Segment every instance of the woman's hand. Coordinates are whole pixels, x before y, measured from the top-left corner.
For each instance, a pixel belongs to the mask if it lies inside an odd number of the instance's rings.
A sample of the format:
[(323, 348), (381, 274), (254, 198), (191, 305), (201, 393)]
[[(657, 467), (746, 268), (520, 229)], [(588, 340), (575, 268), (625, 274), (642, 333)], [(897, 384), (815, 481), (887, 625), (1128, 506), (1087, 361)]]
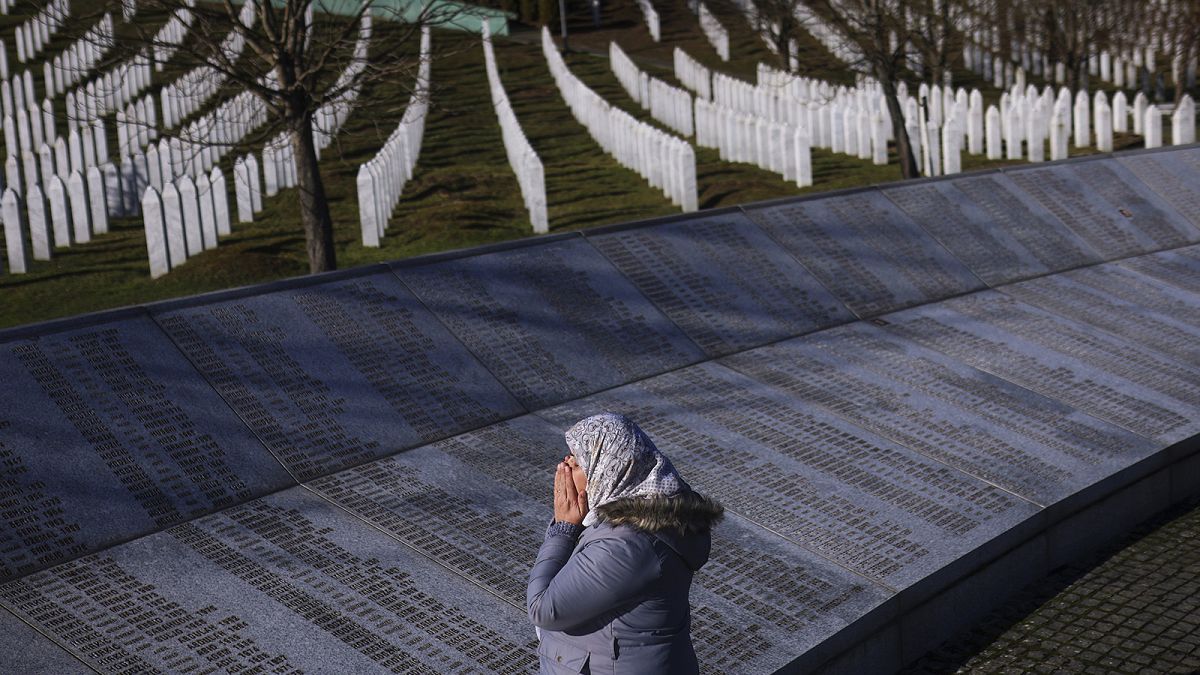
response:
[(554, 482), (554, 520), (560, 522), (565, 522), (580, 525), (588, 511), (586, 491), (578, 490), (572, 471), (580, 471), (565, 460), (557, 465)]

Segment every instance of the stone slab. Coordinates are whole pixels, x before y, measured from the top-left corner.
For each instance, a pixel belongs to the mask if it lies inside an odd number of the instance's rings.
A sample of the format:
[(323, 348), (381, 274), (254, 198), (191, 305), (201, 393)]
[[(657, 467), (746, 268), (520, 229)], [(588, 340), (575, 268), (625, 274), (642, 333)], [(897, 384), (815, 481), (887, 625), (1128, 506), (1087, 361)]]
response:
[(1119, 265), (1146, 276), (1154, 278), (1195, 294), (1200, 294), (1200, 246), (1191, 246), (1123, 261)]
[(113, 672), (240, 672), (256, 666), (278, 672), (456, 672), (527, 673), (536, 667), (535, 637), (523, 613), (304, 490), (297, 487), (0, 586), (0, 601), (34, 621), (41, 631), (70, 640), (81, 653)]
[[(413, 548), (517, 606), (524, 606), (526, 579), (552, 513), (550, 497), (554, 465), (567, 451), (560, 430), (534, 415), (504, 422), (321, 479), (311, 484), (312, 489)], [(714, 530), (713, 557), (697, 576), (692, 591), (692, 632), (703, 672), (772, 672), (788, 662), (788, 655), (808, 650), (885, 600), (884, 590), (733, 515)]]
[(1184, 148), (1171, 151), (1119, 156), (1118, 161), (1180, 213), (1196, 225), (1200, 225), (1200, 148)]
[(1115, 160), (1093, 160), (1031, 169), (1008, 170), (1007, 174), (1012, 181), (1057, 217), (1103, 256), (1106, 261), (1198, 241), (1200, 232)]
[(718, 499), (730, 510), (847, 569), (894, 590), (902, 590), (934, 574), (953, 561), (979, 553), (980, 547), (1027, 520), (1038, 510), (1033, 505), (991, 485), (907, 449), (719, 365), (706, 362), (538, 413), (564, 429), (579, 419), (604, 410), (625, 413), (638, 422), (695, 488)]
[(587, 237), (600, 251), (697, 344), (710, 355), (721, 355), (853, 320), (853, 315), (813, 276), (742, 214), (736, 212)]
[(282, 468), (149, 319), (140, 317), (0, 344), (0, 449), (4, 469), (0, 484), (0, 579), (12, 577), (275, 490), (291, 482)]
[(890, 315), (882, 319), (890, 330), (955, 358), (1166, 445), (1200, 433), (1199, 399), (1200, 376), (1188, 365), (1166, 359), (1139, 346), (1049, 314), (992, 290)]
[(7, 611), (0, 609), (0, 661), (6, 670), (13, 673), (50, 673), (66, 675), (91, 675), (95, 672), (62, 648)]
[(823, 408), (877, 434), (1043, 506), (1051, 505), (1159, 450), (1159, 445), (1046, 397), (1034, 393), (870, 325), (859, 323), (727, 357), (721, 363), (784, 391), (806, 405)]
[(1007, 286), (1001, 290), (1006, 294), (1050, 312), (1097, 328), (1147, 348), (1153, 349), (1172, 359), (1191, 364), (1200, 363), (1200, 297), (1184, 292), (1172, 292), (1148, 278), (1114, 264), (1105, 264)]
[(941, 245), (877, 190), (866, 190), (857, 192), (751, 209), (747, 214), (798, 259), (841, 300), (860, 317), (868, 317), (984, 287), (983, 283)]
[(156, 319), (236, 411), (295, 476), (304, 480), (368, 461), (522, 412), (518, 404), (460, 343), (388, 271), (345, 280), (192, 306), (156, 310)]
[(701, 360), (703, 353), (599, 253), (580, 237), (570, 237), (538, 245), (529, 245), (417, 266), (400, 266), (395, 270), (402, 280), (527, 407), (538, 408)]
[(1099, 255), (1059, 221), (1029, 198), (1003, 174), (995, 173), (944, 181), (902, 185), (882, 190), (889, 198), (968, 266), (978, 277), (993, 286), (1015, 280), (1099, 262)]

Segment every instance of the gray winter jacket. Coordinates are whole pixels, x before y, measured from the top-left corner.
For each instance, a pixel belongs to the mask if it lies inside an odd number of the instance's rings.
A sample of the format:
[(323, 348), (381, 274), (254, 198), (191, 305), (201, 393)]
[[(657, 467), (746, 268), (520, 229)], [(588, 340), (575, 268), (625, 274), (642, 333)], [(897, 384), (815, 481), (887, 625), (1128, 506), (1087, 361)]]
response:
[(551, 524), (530, 575), (527, 596), (529, 618), (540, 630), (540, 671), (543, 675), (589, 673), (593, 675), (640, 674), (693, 674), (699, 671), (690, 635), (689, 592), (693, 574), (709, 559), (711, 526), (722, 517), (722, 506), (691, 491), (680, 497), (626, 498), (597, 508), (601, 521), (589, 528), (561, 523)]

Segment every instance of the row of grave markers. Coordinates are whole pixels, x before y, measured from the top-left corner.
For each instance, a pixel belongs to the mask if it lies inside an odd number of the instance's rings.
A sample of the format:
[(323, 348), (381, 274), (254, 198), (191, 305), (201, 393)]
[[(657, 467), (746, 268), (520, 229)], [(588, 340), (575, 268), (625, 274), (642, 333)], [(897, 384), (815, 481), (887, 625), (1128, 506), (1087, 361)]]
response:
[(70, 13), (69, 0), (52, 0), (36, 14), (19, 25), (14, 29), (14, 37), (18, 62), (23, 63), (32, 59), (48, 45), (53, 35), (57, 33)]
[(500, 78), (488, 25), (484, 23), (483, 47), (485, 59), (485, 67), (494, 108), (496, 112), (507, 157), (517, 179), (534, 233), (541, 234), (548, 233), (548, 217), (543, 164), (526, 137), (517, 119)]
[[(174, 81), (163, 87), (159, 94), (164, 128), (173, 128), (181, 124), (183, 120), (199, 110), (220, 91), (221, 87), (228, 81), (228, 77), (218, 69), (207, 65), (201, 65), (185, 73)], [(223, 60), (228, 63), (235, 63), (244, 50), (246, 42), (243, 33), (233, 29), (224, 39), (219, 47)], [(256, 16), (256, 6), (254, 0), (247, 0), (243, 5), (237, 20), (247, 28), (253, 27)]]
[(196, 181), (185, 175), (163, 184), (161, 192), (153, 186), (147, 187), (140, 201), (152, 278), (158, 278), (185, 263), (188, 258), (216, 247), (220, 237), (231, 233), (226, 181), (219, 167), (214, 167), (209, 177), (201, 174)]
[(18, 190), (11, 185), (5, 189), (0, 202), (0, 216), (4, 226), (8, 272), (16, 274), (27, 273), (29, 256), (36, 260), (51, 260), (51, 248), (63, 248), (79, 243), (88, 243), (94, 235), (108, 233), (108, 190), (101, 167), (91, 166), (85, 174), (77, 170), (70, 173), (66, 181), (56, 175), (50, 176), (45, 193), (37, 183), (30, 183), (23, 199)]
[(694, 132), (692, 96), (685, 90), (677, 88), (640, 70), (615, 41), (609, 43), (610, 68), (629, 96), (644, 109), (648, 110), (653, 118), (685, 137), (692, 136)]
[(421, 149), (429, 104), (431, 65), (431, 33), (428, 26), (422, 26), (418, 74), (415, 85), (399, 124), (376, 154), (359, 168), (356, 180), (363, 244), (369, 247), (378, 247), (386, 232), (392, 213), (399, 201), (405, 185), (412, 177)]
[(649, 32), (654, 42), (659, 42), (661, 39), (661, 24), (659, 15), (649, 0), (636, 0), (637, 4), (643, 15)]
[(543, 53), (559, 91), (576, 120), (582, 124), (597, 143), (620, 164), (635, 171), (685, 212), (697, 211), (698, 201), (694, 151), (688, 142), (665, 133), (611, 105), (575, 76), (566, 65), (547, 29), (543, 26), (542, 35)]
[(727, 63), (730, 59), (730, 46), (728, 32), (710, 12), (705, 4), (699, 3), (696, 10), (700, 27), (711, 45), (721, 59)]

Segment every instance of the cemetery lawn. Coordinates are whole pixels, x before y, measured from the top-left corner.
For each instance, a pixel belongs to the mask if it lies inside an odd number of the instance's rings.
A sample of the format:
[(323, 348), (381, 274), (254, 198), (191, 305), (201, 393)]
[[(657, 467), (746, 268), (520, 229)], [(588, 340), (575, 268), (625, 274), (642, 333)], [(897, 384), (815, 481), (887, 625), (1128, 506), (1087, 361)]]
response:
[[(378, 250), (361, 245), (355, 182), (358, 166), (372, 157), (398, 123), (412, 80), (382, 83), (361, 93), (364, 106), (354, 113), (322, 157), (321, 164), (334, 223), (338, 266), (345, 268), (524, 237), (532, 234), (517, 183), (508, 163), (488, 91), (479, 41), (463, 34), (435, 31), (431, 106), (420, 158)], [(111, 220), (109, 234), (96, 236), (91, 243), (55, 251), (51, 262), (30, 261), (28, 275), (0, 274), (0, 328), (303, 275), (309, 271), (294, 190), (264, 199), (264, 211), (250, 224), (236, 224), (217, 248), (200, 254), (158, 280), (150, 279), (141, 218)], [(680, 213), (662, 194), (602, 151), (570, 113), (549, 75), (536, 31), (515, 27), (516, 35), (495, 42), (499, 71), (518, 119), (544, 164), (551, 231), (556, 232)], [(608, 100), (649, 123), (657, 124), (625, 94), (608, 68), (607, 43), (614, 38), (643, 69), (674, 84), (671, 51), (676, 44), (713, 69), (753, 81), (756, 62), (776, 62), (740, 14), (714, 8), (731, 35), (732, 62), (724, 64), (708, 44), (683, 0), (656, 0), (662, 19), (663, 43), (652, 43), (634, 2), (606, 3), (604, 30), (592, 32), (588, 15), (575, 17), (567, 63), (578, 76)], [(696, 148), (701, 209), (730, 206), (765, 199), (899, 180), (897, 164), (878, 167), (866, 161), (813, 149), (814, 187), (802, 189), (750, 164), (721, 162), (715, 150)], [(803, 74), (843, 82), (850, 76), (811, 38), (802, 43)], [(415, 52), (415, 44), (396, 45), (397, 25), (378, 21), (371, 50), (404, 49)], [(229, 182), (230, 212), (236, 214), (231, 153), (220, 164)], [(963, 170), (1007, 165), (964, 154)], [(184, 71), (178, 64), (169, 64), (165, 78), (157, 74), (152, 92)], [(110, 152), (116, 153), (115, 124), (108, 118)], [(24, 15), (0, 16), (0, 26), (16, 24)], [(35, 82), (41, 96), (41, 65), (32, 63)], [(8, 46), (12, 72), (20, 72), (12, 45)], [(1117, 137), (1118, 149), (1141, 139)], [(57, 39), (48, 51), (52, 56), (67, 43)]]

